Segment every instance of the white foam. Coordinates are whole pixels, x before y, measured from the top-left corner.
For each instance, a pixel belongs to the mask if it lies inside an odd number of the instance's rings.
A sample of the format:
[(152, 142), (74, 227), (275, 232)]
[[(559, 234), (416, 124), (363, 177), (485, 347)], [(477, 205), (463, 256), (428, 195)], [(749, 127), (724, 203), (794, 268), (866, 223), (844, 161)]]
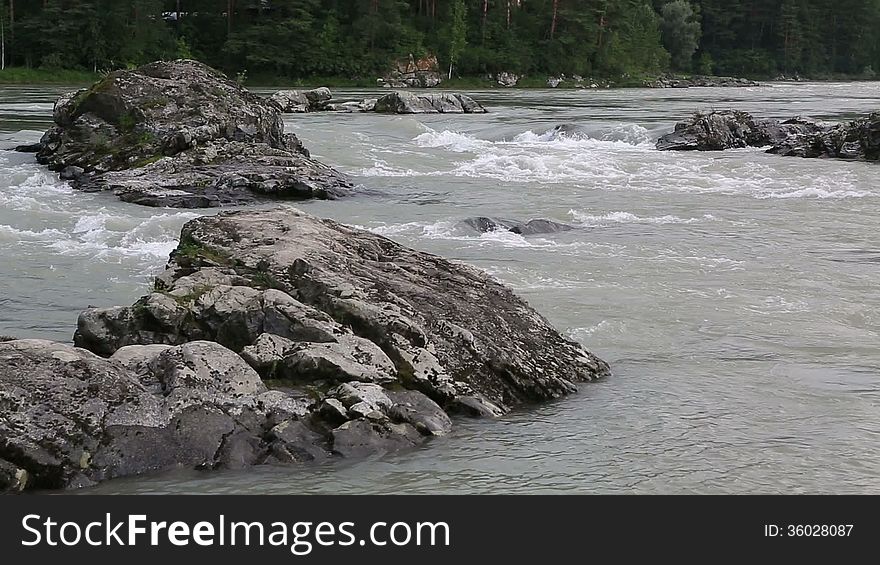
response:
[(439, 132), (432, 130), (416, 136), (413, 141), (420, 147), (431, 148), (444, 148), (454, 152), (476, 152), (491, 147), (492, 142), (480, 140), (470, 135), (452, 131), (446, 130)]
[(599, 227), (614, 224), (653, 224), (657, 225), (676, 224), (692, 224), (710, 221), (717, 221), (716, 217), (710, 214), (703, 215), (702, 217), (688, 218), (682, 218), (671, 215), (649, 217), (641, 216), (628, 212), (620, 211), (598, 215), (594, 215), (576, 210), (570, 210), (569, 213), (578, 224), (587, 227)]
[(757, 198), (768, 199), (814, 198), (817, 199), (835, 199), (864, 198), (878, 195), (875, 193), (862, 190), (853, 190), (847, 189), (833, 190), (825, 189), (818, 187), (808, 187), (789, 191), (770, 191), (759, 194)]
[[(413, 138), (414, 158), (431, 168), (419, 170), (396, 165), (394, 156), (375, 159), (374, 165), (359, 172), (363, 176), (386, 177), (410, 177), (443, 176), (492, 179), (505, 183), (573, 186), (580, 190), (667, 192), (740, 196), (759, 199), (840, 199), (876, 197), (880, 192), (866, 185), (862, 174), (855, 168), (842, 171), (825, 162), (828, 172), (817, 175), (793, 164), (789, 159), (764, 155), (756, 149), (718, 153), (683, 154), (676, 152), (659, 152), (653, 147), (652, 136), (646, 128), (636, 124), (618, 124), (591, 132), (576, 128), (553, 128), (542, 131), (525, 131), (510, 138), (494, 141), (479, 138), (473, 134), (449, 130), (436, 131), (423, 125), (423, 132)], [(679, 223), (677, 218), (658, 218), (655, 223)], [(448, 151), (449, 158), (437, 157), (437, 151)], [(398, 153), (413, 153), (407, 149)]]
[(363, 168), (354, 172), (354, 175), (366, 177), (407, 177), (426, 176), (432, 174), (419, 172), (412, 169), (401, 168), (392, 166), (386, 160), (376, 159), (372, 167)]

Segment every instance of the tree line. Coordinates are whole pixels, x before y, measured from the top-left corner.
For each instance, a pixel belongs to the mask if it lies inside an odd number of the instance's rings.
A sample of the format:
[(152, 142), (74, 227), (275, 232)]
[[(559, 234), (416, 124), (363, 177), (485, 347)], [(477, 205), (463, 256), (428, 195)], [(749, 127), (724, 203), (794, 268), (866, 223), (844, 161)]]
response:
[(764, 77), (780, 74), (812, 76), (839, 74), (872, 78), (880, 67), (880, 0), (0, 0), (0, 39), (4, 66), (100, 71), (133, 66), (160, 58), (194, 57), (226, 71), (295, 78), (320, 77), (373, 77), (382, 74), (394, 58), (434, 54), (460, 76), (477, 76), (503, 71), (532, 75), (568, 73), (599, 78), (658, 74), (670, 71)]

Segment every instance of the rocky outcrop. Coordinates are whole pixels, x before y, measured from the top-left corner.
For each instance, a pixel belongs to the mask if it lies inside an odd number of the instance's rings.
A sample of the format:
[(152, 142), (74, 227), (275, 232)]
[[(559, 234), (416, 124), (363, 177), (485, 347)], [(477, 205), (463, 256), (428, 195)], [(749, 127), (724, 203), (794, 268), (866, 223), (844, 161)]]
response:
[(787, 136), (784, 140), (775, 144), (768, 152), (787, 156), (795, 156), (807, 158), (817, 158), (824, 157), (857, 160), (876, 161), (880, 160), (880, 112), (846, 123), (814, 128), (796, 135)]
[(416, 60), (412, 55), (408, 57), (395, 61), (392, 69), (382, 78), (377, 81), (379, 86), (390, 88), (432, 88), (437, 87), (441, 84), (443, 79), (436, 56), (431, 55)]
[[(91, 309), (82, 314), (74, 343), (104, 355), (131, 344), (179, 344), (194, 340), (212, 340), (246, 355), (264, 375), (310, 375), (299, 380), (352, 380), (384, 384), (395, 378), (403, 387), (422, 391), (446, 408), (472, 404), (472, 397), (485, 406), (485, 412), (504, 411), (520, 403), (560, 396), (574, 389), (573, 382), (590, 380), (606, 371), (605, 365), (553, 330), (545, 320), (503, 286), (477, 270), (408, 249), (376, 235), (303, 214), (289, 207), (265, 211), (225, 213), (188, 222), (168, 270), (157, 282), (158, 290), (129, 308)], [(273, 334), (271, 340), (260, 341), (261, 334)]]
[(332, 99), (332, 93), (328, 88), (324, 87), (314, 89), (301, 91), (302, 90), (283, 90), (275, 93), (269, 97), (269, 102), (282, 113), (305, 113), (325, 110)]
[(691, 120), (676, 124), (674, 132), (663, 136), (656, 142), (659, 150), (691, 150), (710, 151), (748, 147), (770, 147), (768, 152), (788, 156), (797, 156), (811, 158), (824, 157), (875, 161), (880, 159), (880, 112), (847, 123), (833, 124), (800, 117), (782, 121), (757, 119), (745, 112), (728, 110), (696, 115)]
[(683, 88), (706, 87), (757, 87), (762, 85), (754, 81), (744, 78), (709, 76), (704, 76), (698, 75), (686, 77), (682, 77), (671, 75), (666, 75), (653, 80), (645, 81), (644, 86), (651, 88)]
[(406, 248), (382, 237), (283, 207), (267, 210), (225, 213), (188, 222), (167, 271), (155, 281), (155, 290), (130, 307), (86, 310), (80, 317), (73, 347), (44, 341), (14, 340), (0, 343), (0, 490), (80, 487), (108, 479), (174, 467), (239, 468), (263, 464), (302, 464), (409, 448), (453, 429), (452, 413), (495, 417), (520, 404), (559, 397), (575, 391), (577, 383), (598, 379), (609, 372), (606, 364), (555, 331), (548, 322), (505, 287), (478, 270)]
[(545, 219), (535, 219), (524, 222), (519, 220), (501, 219), (486, 217), (474, 217), (463, 220), (462, 223), (469, 228), (480, 233), (486, 233), (496, 231), (506, 231), (525, 236), (543, 234), (556, 233), (576, 229), (572, 226)]
[(674, 132), (663, 136), (658, 140), (657, 148), (661, 150), (690, 150), (711, 151), (752, 146), (760, 147), (771, 143), (769, 127), (772, 122), (763, 122), (756, 120), (746, 112), (728, 110), (705, 114), (697, 113), (689, 121), (676, 124)]
[(346, 193), (351, 185), (339, 174), (312, 159), (295, 135), (285, 133), (279, 110), (218, 72), (196, 61), (156, 62), (133, 70), (114, 71), (90, 88), (63, 96), (54, 107), (54, 125), (36, 146), (20, 148), (36, 152), (38, 161), (57, 171), (76, 188), (88, 190), (111, 190), (127, 201), (156, 206), (204, 207), (246, 203), (269, 196), (279, 198), (330, 198)]
[(486, 113), (485, 108), (468, 96), (454, 93), (416, 94), (409, 92), (395, 91), (379, 98), (375, 103), (373, 111), (380, 113), (407, 114), (440, 113)]

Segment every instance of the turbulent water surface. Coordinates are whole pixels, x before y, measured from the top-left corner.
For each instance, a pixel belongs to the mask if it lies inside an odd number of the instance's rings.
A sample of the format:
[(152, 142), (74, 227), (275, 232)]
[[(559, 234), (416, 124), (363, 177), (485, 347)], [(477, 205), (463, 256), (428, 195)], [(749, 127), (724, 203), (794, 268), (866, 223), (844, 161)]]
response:
[[(178, 473), (106, 483), (98, 492), (376, 493), (600, 492), (671, 493), (796, 492), (880, 493), (880, 312), (878, 209), (880, 165), (777, 157), (756, 150), (683, 154), (656, 152), (652, 141), (694, 110), (734, 107), (772, 118), (802, 114), (837, 120), (880, 108), (880, 84), (802, 84), (746, 89), (473, 92), (491, 111), (488, 115), (402, 117), (326, 114), (290, 117), (288, 125), (318, 157), (355, 177), (363, 194), (343, 201), (301, 203), (304, 210), (358, 225), (408, 245), (476, 265), (515, 288), (567, 334), (613, 364), (614, 375), (571, 398), (492, 421), (461, 421), (454, 434), (410, 453), (318, 469), (260, 469), (239, 473)], [(68, 341), (82, 307), (129, 304), (146, 290), (150, 274), (161, 268), (182, 224), (196, 213), (124, 205), (109, 195), (75, 193), (27, 155), (1, 151), (0, 160), (0, 333)], [(4, 146), (36, 140), (49, 123), (55, 89), (0, 88), (0, 125)], [(576, 226), (571, 232), (523, 237), (509, 232), (477, 235), (459, 223), (471, 215), (518, 219), (546, 218)], [(338, 93), (351, 99), (372, 93)]]

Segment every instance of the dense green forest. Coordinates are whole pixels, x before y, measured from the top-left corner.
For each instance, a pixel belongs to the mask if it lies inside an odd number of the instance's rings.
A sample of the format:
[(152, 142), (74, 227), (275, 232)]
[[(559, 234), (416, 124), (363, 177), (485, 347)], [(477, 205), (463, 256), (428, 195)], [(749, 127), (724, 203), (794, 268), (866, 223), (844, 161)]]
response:
[(4, 66), (50, 69), (80, 69), (96, 72), (130, 66), (161, 58), (195, 57), (232, 74), (247, 71), (251, 76), (376, 78), (386, 70), (392, 58), (436, 54), (444, 68), (452, 64), (457, 75), (476, 76), (502, 71), (533, 75), (564, 73), (598, 77), (643, 76), (671, 71), (762, 77), (797, 74), (813, 77), (837, 75), (871, 78), (880, 68), (880, 0), (2, 0), (2, 52)]

